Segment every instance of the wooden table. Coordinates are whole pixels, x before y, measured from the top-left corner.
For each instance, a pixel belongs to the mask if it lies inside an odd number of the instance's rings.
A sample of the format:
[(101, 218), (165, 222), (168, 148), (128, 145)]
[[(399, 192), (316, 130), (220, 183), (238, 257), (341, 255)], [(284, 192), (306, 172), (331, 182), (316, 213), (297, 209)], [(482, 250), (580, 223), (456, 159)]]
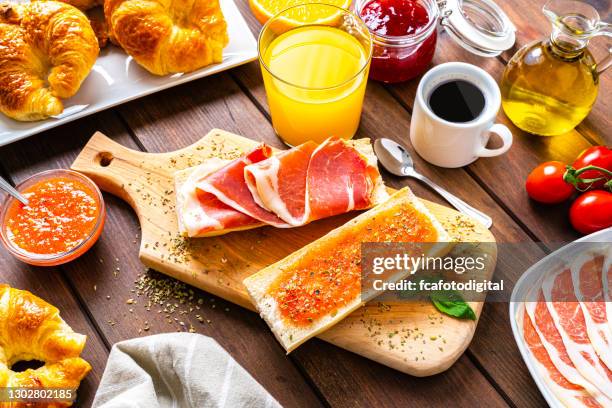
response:
[[(486, 304), (474, 340), (467, 351), (448, 372), (429, 378), (412, 378), (314, 338), (287, 357), (263, 321), (255, 314), (196, 290), (196, 295), (203, 298), (204, 325), (191, 315), (179, 318), (185, 325), (167, 323), (154, 307), (147, 311), (144, 299), (133, 305), (125, 304), (133, 295), (134, 282), (144, 269), (138, 260), (139, 228), (132, 210), (117, 198), (105, 194), (109, 215), (102, 238), (84, 257), (58, 268), (33, 268), (19, 262), (0, 249), (0, 280), (30, 291), (58, 306), (64, 318), (74, 329), (89, 336), (84, 356), (94, 368), (80, 388), (79, 407), (90, 405), (104, 369), (109, 349), (115, 342), (147, 334), (194, 328), (197, 332), (213, 337), (281, 403), (289, 407), (340, 406), (492, 406), (536, 407), (545, 405), (519, 354), (510, 329), (507, 303)], [(196, 141), (215, 127), (281, 146), (272, 129), (258, 64), (254, 63), (143, 98), (0, 149), (0, 174), (16, 183), (37, 172), (52, 168), (68, 168), (89, 137), (98, 129), (125, 146), (151, 152), (174, 150)], [(567, 206), (545, 207), (529, 202), (523, 187), (525, 176), (538, 163), (551, 159), (569, 162), (585, 147), (611, 142), (612, 74), (602, 76), (599, 99), (589, 117), (569, 134), (552, 138), (537, 138), (521, 132), (500, 113), (499, 120), (511, 127), (516, 141), (508, 154), (497, 158), (482, 159), (462, 169), (439, 169), (416, 157), (416, 166), (427, 176), (493, 217), (493, 232), (499, 242), (570, 241), (578, 237), (567, 221)], [(418, 79), (394, 87), (369, 82), (358, 137), (389, 137), (408, 144), (410, 117)], [(549, 23), (539, 10), (541, 1), (498, 1), (519, 29), (516, 47), (498, 58), (478, 58), (459, 47), (445, 34), (441, 34), (434, 63), (465, 61), (481, 66), (499, 80), (507, 60), (520, 46), (549, 32)], [(549, 250), (545, 244), (537, 253), (525, 252), (521, 265), (500, 263), (495, 274), (513, 284), (527, 267)], [(408, 183), (419, 196), (441, 203), (440, 197), (416, 182)], [(246, 0), (237, 0), (255, 35), (261, 27), (249, 12)], [(408, 182), (385, 173), (386, 181), (395, 188)], [(592, 0), (605, 17), (609, 1)], [(604, 44), (595, 42), (595, 53), (600, 56)]]

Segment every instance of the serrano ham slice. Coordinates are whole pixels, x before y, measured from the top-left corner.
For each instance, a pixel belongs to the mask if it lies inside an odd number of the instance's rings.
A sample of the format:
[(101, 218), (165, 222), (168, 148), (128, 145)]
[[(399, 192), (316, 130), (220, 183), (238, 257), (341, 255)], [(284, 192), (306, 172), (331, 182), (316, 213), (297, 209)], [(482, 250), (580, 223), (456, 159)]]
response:
[(245, 167), (245, 180), (253, 195), (260, 198), (262, 206), (278, 215), (283, 221), (292, 226), (301, 226), (312, 221), (355, 210), (367, 209), (383, 201), (388, 197), (377, 168), (377, 162), (368, 139), (362, 139), (355, 141), (347, 141), (331, 138), (318, 146), (310, 142), (276, 155), (268, 159)]
[(383, 202), (389, 197), (377, 167), (377, 160), (369, 140), (365, 139), (347, 141), (331, 138), (320, 145), (310, 142), (285, 151), (273, 153), (271, 147), (262, 144), (243, 156), (233, 161), (223, 161), (219, 159), (209, 159), (196, 168), (188, 169), (176, 173), (177, 208), (180, 232), (185, 236), (202, 237), (222, 234), (227, 232), (269, 225), (281, 228), (301, 226), (315, 220), (355, 210), (367, 209)]
[(380, 195), (387, 199), (386, 192), (382, 191), (372, 194), (382, 183), (376, 164), (376, 160), (368, 140), (365, 145), (355, 145), (355, 148), (347, 148), (347, 142), (340, 140), (329, 140), (318, 147), (313, 154), (308, 171), (308, 185), (307, 192), (308, 210), (305, 216), (307, 220), (315, 220), (350, 211), (368, 208), (372, 206)]
[(567, 406), (582, 406), (592, 408), (604, 406), (599, 403), (580, 386), (572, 383), (557, 369), (545, 347), (530, 317), (525, 309), (519, 319), (519, 324), (522, 318), (523, 335), (525, 342), (531, 353), (535, 357), (536, 365), (540, 375), (557, 398)]
[(516, 315), (517, 324), (523, 329), (522, 337), (534, 360), (539, 376), (547, 383), (547, 387), (564, 406), (612, 407), (612, 371), (607, 363), (612, 349), (610, 342), (610, 316), (609, 300), (612, 294), (608, 285), (612, 275), (612, 248), (608, 245), (598, 244), (579, 253), (572, 253), (569, 260), (546, 271), (532, 287), (527, 295), (527, 300), (519, 308)]
[(183, 236), (211, 236), (232, 231), (252, 228), (263, 225), (261, 222), (224, 204), (213, 195), (196, 188), (197, 182), (227, 165), (232, 161), (213, 158), (208, 160), (203, 164), (195, 168), (180, 171), (175, 174), (175, 188), (176, 194), (179, 231)]
[(532, 291), (528, 298), (537, 300), (537, 301), (525, 303), (525, 310), (539, 337), (542, 345), (545, 349), (551, 362), (554, 364), (555, 369), (559, 371), (569, 382), (584, 389), (603, 406), (607, 406), (612, 403), (612, 399), (607, 398), (600, 390), (584, 378), (581, 373), (577, 370), (568, 353), (560, 333), (547, 307), (543, 291), (538, 284)]
[(205, 177), (196, 184), (196, 188), (204, 192), (212, 194), (224, 204), (263, 223), (277, 227), (288, 227), (290, 226), (286, 223), (275, 214), (262, 207), (254, 197), (245, 181), (244, 172), (245, 167), (251, 164), (259, 162), (268, 158), (272, 155), (272, 148), (263, 144), (236, 160), (233, 161), (217, 171)]
[(244, 176), (247, 184), (253, 196), (260, 197), (261, 205), (268, 210), (275, 213), (284, 221), (293, 226), (304, 225), (308, 167), (313, 153), (317, 148), (317, 144), (313, 142), (308, 142), (289, 150), (281, 152), (263, 161), (245, 167)]
[(605, 257), (602, 276), (603, 280), (604, 296), (608, 320), (608, 324), (611, 331), (612, 331), (612, 247), (610, 247), (605, 255)]
[(603, 277), (604, 255), (591, 253), (587, 252), (577, 257), (571, 265), (571, 273), (576, 296), (580, 303), (585, 320), (587, 332), (592, 345), (598, 355), (608, 368), (612, 370), (612, 332), (609, 325), (604, 296), (604, 282)]
[(568, 354), (576, 368), (582, 375), (586, 379), (601, 391), (607, 398), (612, 399), (612, 373), (598, 356), (589, 339), (587, 331), (585, 318), (579, 303), (576, 298), (570, 269), (566, 268), (555, 272), (546, 277), (543, 283), (543, 290), (547, 307), (560, 334)]

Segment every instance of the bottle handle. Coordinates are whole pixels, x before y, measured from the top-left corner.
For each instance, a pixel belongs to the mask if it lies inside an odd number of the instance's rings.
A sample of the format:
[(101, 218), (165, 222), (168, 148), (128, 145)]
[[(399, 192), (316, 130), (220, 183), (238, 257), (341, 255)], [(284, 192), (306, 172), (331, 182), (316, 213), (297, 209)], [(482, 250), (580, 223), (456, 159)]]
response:
[[(596, 70), (597, 74), (601, 74), (609, 68), (612, 64), (612, 45), (608, 45), (608, 55), (596, 64)], [(600, 22), (598, 25), (598, 31), (597, 36), (603, 36), (612, 37), (612, 24), (604, 22)]]

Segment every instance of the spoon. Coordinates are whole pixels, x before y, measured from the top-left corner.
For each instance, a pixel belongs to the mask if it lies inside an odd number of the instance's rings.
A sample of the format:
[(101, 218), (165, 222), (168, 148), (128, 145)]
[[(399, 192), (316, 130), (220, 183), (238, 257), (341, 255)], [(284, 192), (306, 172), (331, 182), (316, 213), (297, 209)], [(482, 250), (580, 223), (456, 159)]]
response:
[(382, 138), (375, 141), (374, 148), (376, 155), (386, 170), (395, 175), (415, 178), (423, 182), (437, 192), (458, 210), (462, 213), (475, 219), (489, 229), (492, 225), (492, 218), (469, 205), (460, 199), (415, 170), (413, 161), (408, 151), (401, 145), (387, 138)]
[(25, 205), (29, 204), (28, 200), (9, 184), (6, 180), (1, 177), (0, 178), (0, 189), (4, 190), (6, 192)]

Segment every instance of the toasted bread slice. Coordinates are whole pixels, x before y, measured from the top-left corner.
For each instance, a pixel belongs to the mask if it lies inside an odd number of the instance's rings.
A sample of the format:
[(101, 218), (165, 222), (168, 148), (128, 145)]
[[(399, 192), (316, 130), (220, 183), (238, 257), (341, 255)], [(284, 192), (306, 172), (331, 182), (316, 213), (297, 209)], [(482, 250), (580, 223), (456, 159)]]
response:
[[(418, 220), (419, 225), (427, 228), (429, 235), (422, 247), (425, 256), (444, 256), (451, 248), (450, 237), (439, 222), (427, 209), (421, 201), (406, 187), (392, 195), (387, 201), (371, 209), (276, 263), (247, 278), (243, 282), (258, 310), (284, 348), (289, 352), (310, 338), (328, 329), (368, 301), (361, 288), (361, 242), (409, 242), (411, 236), (404, 220)], [(341, 300), (325, 310), (315, 311), (316, 317), (303, 318), (304, 314), (292, 314), (291, 309), (311, 313), (310, 305), (315, 305), (323, 299), (329, 300), (331, 294)], [(396, 282), (406, 277), (409, 272), (400, 270), (384, 280), (391, 282)], [(335, 289), (340, 285), (337, 279), (350, 279), (348, 285), (353, 291)], [(303, 304), (308, 304), (308, 309), (300, 308), (299, 299), (305, 300)], [(326, 276), (313, 284), (308, 278), (319, 279), (318, 276)], [(420, 242), (415, 234), (412, 242)], [(324, 270), (314, 269), (324, 265)], [(306, 289), (300, 293), (300, 286)], [(313, 287), (318, 288), (310, 294)], [(333, 273), (334, 278), (327, 279)]]

